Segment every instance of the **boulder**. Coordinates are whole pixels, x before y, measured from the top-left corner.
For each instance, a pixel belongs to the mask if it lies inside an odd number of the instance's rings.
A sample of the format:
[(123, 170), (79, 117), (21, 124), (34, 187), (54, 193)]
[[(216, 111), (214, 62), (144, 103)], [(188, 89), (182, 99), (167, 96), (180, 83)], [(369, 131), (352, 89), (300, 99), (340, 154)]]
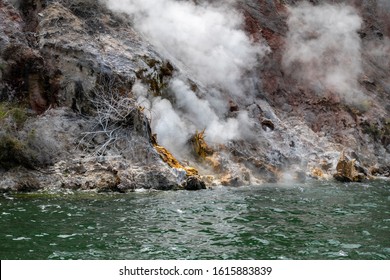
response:
[(365, 175), (363, 173), (359, 173), (356, 167), (357, 165), (356, 159), (350, 159), (346, 156), (344, 151), (343, 150), (340, 157), (336, 167), (336, 173), (334, 174), (334, 178), (339, 181), (344, 182), (360, 182), (364, 180), (365, 179)]
[(193, 191), (196, 190), (206, 189), (206, 186), (204, 182), (198, 177), (194, 176), (189, 176), (191, 177), (188, 177), (184, 185), (184, 189)]

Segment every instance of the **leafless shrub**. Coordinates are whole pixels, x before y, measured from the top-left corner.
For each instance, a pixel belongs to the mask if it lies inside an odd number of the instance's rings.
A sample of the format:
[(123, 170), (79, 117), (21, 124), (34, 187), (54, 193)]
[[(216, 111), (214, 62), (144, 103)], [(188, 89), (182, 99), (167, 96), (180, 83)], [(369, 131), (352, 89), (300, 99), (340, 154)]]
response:
[(85, 132), (80, 142), (84, 149), (93, 149), (92, 156), (100, 157), (109, 155), (108, 151), (112, 151), (111, 155), (115, 155), (130, 149), (131, 151), (134, 147), (134, 137), (142, 136), (147, 141), (150, 137), (150, 129), (149, 122), (142, 109), (137, 104), (135, 100), (129, 95), (122, 95), (119, 91), (115, 90), (113, 85), (100, 86), (95, 89), (95, 98), (91, 101), (96, 111), (95, 117), (91, 119), (91, 129), (87, 132)]

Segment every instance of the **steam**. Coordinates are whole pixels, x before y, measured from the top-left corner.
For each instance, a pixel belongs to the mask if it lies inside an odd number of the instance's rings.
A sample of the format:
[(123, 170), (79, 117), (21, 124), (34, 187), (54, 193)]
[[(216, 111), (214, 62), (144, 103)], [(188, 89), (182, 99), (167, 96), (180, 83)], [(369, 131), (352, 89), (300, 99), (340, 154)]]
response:
[[(176, 79), (171, 82), (171, 89), (175, 94), (177, 101), (177, 105), (180, 111), (185, 112), (184, 118), (188, 118), (190, 120), (195, 120), (196, 126), (191, 129), (199, 130), (205, 128), (206, 134), (210, 143), (223, 143), (229, 140), (237, 139), (243, 136), (245, 137), (245, 132), (243, 128), (250, 123), (246, 110), (239, 113), (237, 118), (228, 118), (225, 120), (220, 118), (213, 109), (207, 100), (198, 98), (183, 81)], [(246, 124), (242, 127), (241, 124)], [(190, 130), (191, 126), (189, 126)]]
[(289, 9), (290, 15), (287, 22), (289, 30), (286, 43), (286, 49), (283, 58), (283, 68), (300, 81), (311, 86), (310, 87), (319, 94), (333, 93), (337, 94), (347, 102), (353, 103), (364, 98), (358, 82), (358, 79), (362, 72), (361, 40), (357, 32), (361, 28), (362, 20), (353, 7), (345, 5), (335, 5), (325, 4), (314, 6), (306, 2), (302, 3)]
[(238, 93), (242, 90), (239, 85), (244, 71), (252, 69), (257, 64), (257, 57), (265, 52), (266, 48), (259, 46), (254, 46), (250, 39), (240, 28), (243, 19), (231, 6), (228, 1), (218, 6), (207, 4), (197, 5), (190, 1), (162, 0), (128, 0), (116, 1), (112, 0), (108, 2), (108, 7), (116, 11), (125, 12), (134, 17), (135, 28), (145, 34), (148, 38), (166, 57), (187, 70), (189, 74), (207, 86), (215, 86), (232, 93)]
[[(217, 144), (236, 139), (242, 139), (250, 136), (252, 122), (244, 109), (238, 112), (235, 117), (227, 117), (229, 109), (229, 100), (245, 100), (251, 97), (252, 91), (248, 88), (247, 78), (262, 56), (267, 52), (268, 48), (260, 44), (255, 44), (241, 29), (242, 17), (232, 6), (233, 1), (213, 1), (213, 5), (206, 1), (196, 4), (192, 1), (164, 0), (125, 0), (119, 1), (107, 0), (107, 6), (112, 10), (129, 14), (132, 18), (136, 29), (145, 35), (152, 44), (167, 58), (180, 68), (181, 74), (171, 79), (169, 90), (175, 101), (174, 105), (167, 99), (150, 97), (145, 87), (139, 83), (133, 87), (133, 91), (137, 96), (139, 103), (151, 110), (151, 115), (153, 132), (157, 134), (159, 142), (172, 151), (180, 154), (188, 140), (197, 131), (206, 130), (206, 141), (210, 144)], [(208, 92), (202, 92), (202, 99), (192, 90), (187, 81), (187, 75), (205, 88)]]
[(167, 147), (177, 155), (181, 155), (185, 154), (185, 147), (189, 139), (196, 131), (201, 132), (204, 128), (207, 138), (207, 142), (212, 145), (226, 142), (230, 140), (243, 139), (252, 137), (252, 132), (250, 128), (253, 124), (253, 120), (249, 118), (247, 111), (241, 111), (236, 118), (223, 118), (219, 117), (207, 99), (202, 99), (197, 96), (184, 81), (178, 78), (174, 78), (171, 82), (169, 88), (174, 95), (176, 100), (176, 108), (173, 108), (172, 103), (167, 99), (159, 97), (151, 98), (145, 86), (138, 82), (133, 86), (132, 90), (137, 98), (137, 103), (144, 107), (149, 113), (153, 132), (157, 134), (158, 138), (160, 144)]

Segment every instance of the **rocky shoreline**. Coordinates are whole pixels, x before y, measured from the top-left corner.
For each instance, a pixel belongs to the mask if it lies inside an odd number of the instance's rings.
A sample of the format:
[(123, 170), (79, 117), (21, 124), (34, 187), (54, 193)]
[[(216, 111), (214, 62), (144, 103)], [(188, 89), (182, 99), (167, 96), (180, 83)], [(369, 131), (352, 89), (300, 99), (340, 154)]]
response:
[[(251, 124), (249, 137), (231, 139), (222, 143), (210, 144), (202, 126), (193, 130), (182, 151), (170, 150), (160, 144), (162, 136), (154, 131), (153, 116), (140, 100), (140, 96), (150, 103), (160, 100), (168, 100), (181, 111), (177, 98), (171, 93), (176, 76), (184, 77), (191, 92), (201, 100), (211, 90), (163, 54), (135, 29), (129, 16), (114, 12), (98, 1), (49, 1), (31, 0), (23, 2), (0, 0), (0, 192), (26, 192), (51, 189), (92, 190), (100, 192), (127, 192), (139, 189), (178, 190), (196, 190), (215, 185), (237, 186), (289, 180), (303, 181), (307, 177), (323, 180), (360, 181), (376, 177), (390, 177), (390, 66), (390, 52), (375, 54), (372, 46), (385, 49), (390, 36), (390, 28), (381, 20), (384, 16), (377, 0), (374, 6), (367, 7), (362, 4), (355, 7), (365, 21), (359, 32), (362, 44), (361, 53), (364, 73), (359, 76), (359, 88), (369, 98), (358, 105), (341, 99), (331, 92), (324, 95), (317, 94), (303, 81), (296, 79), (283, 68), (283, 53), (288, 30), (289, 1), (236, 1), (237, 9), (243, 14), (246, 33), (269, 48), (269, 52), (255, 68), (255, 94), (244, 100), (227, 94), (224, 115), (227, 121), (247, 116), (246, 122)], [(352, 1), (338, 1), (352, 5)]]

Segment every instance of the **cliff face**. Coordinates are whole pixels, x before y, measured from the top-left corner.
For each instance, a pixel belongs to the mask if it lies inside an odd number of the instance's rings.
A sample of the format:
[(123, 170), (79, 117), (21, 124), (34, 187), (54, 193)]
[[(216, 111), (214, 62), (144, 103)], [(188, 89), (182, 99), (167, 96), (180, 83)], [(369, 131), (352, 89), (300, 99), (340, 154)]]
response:
[(227, 1), (182, 1), (164, 0), (164, 13), (151, 1), (118, 3), (114, 1), (6, 1), (0, 0), (0, 189), (24, 191), (48, 188), (95, 189), (102, 191), (126, 191), (138, 188), (173, 189), (200, 189), (206, 184), (242, 185), (285, 180), (303, 180), (306, 175), (322, 179), (335, 175), (338, 158), (343, 150), (351, 158), (360, 172), (366, 175), (389, 176), (390, 158), (390, 25), (387, 19), (390, 9), (385, 1), (332, 1), (328, 4), (318, 1), (259, 1), (251, 0)]
[(284, 123), (291, 127), (298, 121), (306, 126), (319, 137), (335, 147), (328, 149), (317, 144), (317, 148), (321, 147), (321, 152), (314, 156), (313, 167), (318, 168), (318, 163), (324, 159), (323, 151), (339, 151), (346, 149), (355, 153), (354, 157), (374, 172), (380, 170), (388, 176), (389, 154), (389, 65), (390, 61), (389, 44), (389, 4), (385, 1), (327, 1), (310, 1), (313, 5), (303, 1), (242, 1), (249, 33), (260, 29), (260, 35), (265, 38), (272, 49), (272, 53), (266, 57), (266, 63), (260, 74), (264, 87), (263, 93)]
[[(291, 8), (268, 1), (244, 1), (252, 4), (247, 6), (243, 5), (250, 26), (248, 31), (260, 30), (262, 37), (266, 39), (273, 51), (266, 59), (270, 59), (262, 71), (261, 76), (264, 83), (264, 94), (274, 108), (284, 114), (303, 116), (314, 132), (323, 132), (335, 136), (347, 128), (341, 129), (336, 120), (342, 120), (343, 116), (335, 117), (343, 111), (352, 111), (344, 122), (356, 122), (357, 117), (368, 118), (373, 122), (375, 118), (380, 122), (379, 126), (385, 126), (385, 118), (389, 111), (389, 96), (388, 92), (389, 82), (388, 68), (389, 60), (388, 21), (386, 17), (389, 11), (381, 3), (385, 1), (331, 1), (341, 3), (333, 8), (338, 9), (345, 9), (346, 5), (353, 8), (339, 15), (328, 6), (321, 5), (322, 1), (312, 1), (319, 6), (303, 5)], [(349, 39), (350, 46), (345, 44), (346, 37), (351, 36), (350, 32), (344, 31), (345, 25), (338, 29), (337, 24), (331, 24), (330, 21), (339, 19), (338, 24), (346, 25), (351, 24), (346, 17), (361, 17), (352, 35), (357, 38)], [(341, 75), (340, 80), (348, 85), (339, 85), (335, 82), (332, 84), (323, 78), (329, 72)], [(302, 47), (309, 57), (300, 56), (300, 50), (293, 47)], [(265, 18), (255, 11), (267, 11), (270, 17)], [(313, 112), (317, 119), (310, 119), (306, 112)], [(356, 71), (352, 77), (342, 77), (350, 74), (339, 71), (352, 72)], [(357, 134), (362, 123), (355, 123), (358, 128), (352, 132)], [(382, 143), (384, 147), (388, 146), (388, 141), (384, 136)], [(321, 15), (336, 18), (327, 20), (321, 19)], [(297, 1), (283, 1), (291, 5), (297, 5)], [(344, 54), (344, 60), (338, 53)], [(254, 28), (253, 24), (257, 24), (258, 28)], [(358, 90), (358, 95), (352, 92)], [(339, 144), (348, 145), (344, 142)], [(314, 84), (318, 82), (323, 85)], [(336, 30), (327, 30), (332, 28)]]

